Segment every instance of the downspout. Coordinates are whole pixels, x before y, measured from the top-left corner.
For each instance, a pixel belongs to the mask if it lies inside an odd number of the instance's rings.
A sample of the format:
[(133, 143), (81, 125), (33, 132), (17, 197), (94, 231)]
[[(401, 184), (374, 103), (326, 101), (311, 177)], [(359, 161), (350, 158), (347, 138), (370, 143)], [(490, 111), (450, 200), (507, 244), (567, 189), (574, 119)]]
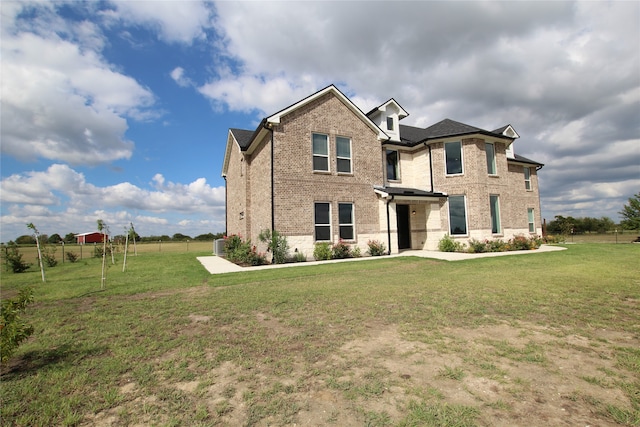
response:
[(226, 175), (223, 177), (225, 181), (225, 231), (224, 236), (228, 236), (228, 217), (227, 219), (228, 213), (228, 190), (227, 179)]
[(388, 240), (388, 255), (392, 254), (391, 253), (391, 237), (390, 224), (390, 220), (389, 203), (393, 201), (394, 199), (394, 195), (391, 195), (391, 196), (390, 200), (388, 197), (386, 205), (387, 220)]
[(427, 145), (429, 155), (430, 171), (430, 178), (431, 192), (434, 193), (434, 191), (433, 170), (432, 153), (431, 146), (427, 143), (425, 142), (426, 147)]
[(275, 231), (275, 207), (274, 203), (275, 199), (274, 182), (274, 142), (273, 131), (271, 127), (272, 125), (268, 123), (265, 123), (264, 128), (270, 131), (271, 139), (270, 138), (271, 148), (270, 152), (271, 160), (271, 232)]
[[(270, 155), (271, 159), (271, 235), (273, 236), (275, 229), (275, 207), (274, 176), (274, 140), (273, 131), (271, 127), (271, 124), (265, 123), (264, 127), (269, 131), (271, 136), (270, 140), (271, 144), (271, 151)], [(272, 255), (271, 263), (275, 265), (273, 250)]]

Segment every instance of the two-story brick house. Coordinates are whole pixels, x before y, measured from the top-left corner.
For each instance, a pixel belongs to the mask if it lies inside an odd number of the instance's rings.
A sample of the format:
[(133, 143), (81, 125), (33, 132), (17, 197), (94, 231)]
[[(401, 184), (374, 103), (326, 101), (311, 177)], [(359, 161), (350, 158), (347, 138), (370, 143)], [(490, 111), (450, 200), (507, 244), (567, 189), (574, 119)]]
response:
[(265, 229), (276, 230), (287, 237), (290, 247), (310, 256), (316, 243), (326, 241), (334, 243), (341, 239), (366, 251), (368, 240), (383, 241), (393, 254), (405, 248), (437, 250), (438, 241), (446, 234), (464, 242), (471, 238), (510, 238), (515, 235), (541, 234), (540, 210), (537, 175), (542, 164), (514, 154), (512, 142), (519, 137), (510, 124), (491, 132), (447, 119), (424, 129), (398, 124), (408, 114), (393, 98), (366, 114), (332, 85), (264, 119), (255, 130), (229, 129), (222, 173), (226, 183), (226, 234), (239, 234), (258, 244), (258, 234)]

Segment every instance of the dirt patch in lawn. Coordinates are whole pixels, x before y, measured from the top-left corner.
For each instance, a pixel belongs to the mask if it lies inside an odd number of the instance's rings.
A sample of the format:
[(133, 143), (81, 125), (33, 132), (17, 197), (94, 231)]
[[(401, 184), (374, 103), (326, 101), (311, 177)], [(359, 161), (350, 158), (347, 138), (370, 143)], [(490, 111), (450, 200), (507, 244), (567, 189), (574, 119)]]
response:
[[(169, 380), (158, 386), (153, 394), (134, 384), (125, 384), (121, 389), (125, 402), (104, 413), (91, 417), (90, 423), (96, 425), (120, 425), (124, 413), (130, 419), (151, 419), (159, 423), (171, 421), (172, 416), (166, 405), (166, 395), (176, 396), (188, 407), (195, 408), (198, 420), (208, 425), (338, 425), (342, 426), (389, 425), (418, 420), (412, 425), (430, 425), (429, 418), (419, 418), (430, 411), (445, 416), (453, 410), (460, 411), (460, 425), (510, 426), (549, 425), (588, 425), (611, 426), (635, 422), (633, 393), (639, 392), (637, 372), (626, 369), (620, 362), (620, 351), (640, 348), (638, 337), (614, 331), (594, 330), (586, 336), (531, 324), (501, 324), (471, 328), (450, 328), (437, 331), (414, 331), (391, 325), (370, 325), (365, 335), (345, 343), (329, 355), (312, 360), (304, 355), (304, 343), (291, 344), (298, 331), (274, 317), (257, 312), (255, 319), (259, 327), (267, 327), (277, 336), (286, 336), (291, 347), (286, 372), (274, 374), (274, 361), (267, 355), (240, 355), (235, 359), (216, 363), (217, 349), (211, 348), (204, 357), (211, 365), (199, 360), (186, 360), (177, 352), (164, 359), (187, 364), (197, 375), (182, 381)], [(192, 325), (204, 334), (210, 323), (205, 316), (191, 315)], [(139, 415), (141, 403), (147, 412)]]

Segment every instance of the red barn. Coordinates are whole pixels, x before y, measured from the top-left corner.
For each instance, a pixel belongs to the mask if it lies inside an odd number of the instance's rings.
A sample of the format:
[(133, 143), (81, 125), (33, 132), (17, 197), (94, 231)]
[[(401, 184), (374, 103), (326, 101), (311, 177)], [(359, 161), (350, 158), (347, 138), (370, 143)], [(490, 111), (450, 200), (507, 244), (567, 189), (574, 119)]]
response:
[(106, 237), (108, 241), (108, 235), (103, 235), (102, 233), (98, 232), (88, 232), (90, 233), (85, 233), (74, 235), (77, 239), (77, 244), (96, 243), (102, 243), (103, 241), (103, 236), (107, 236)]

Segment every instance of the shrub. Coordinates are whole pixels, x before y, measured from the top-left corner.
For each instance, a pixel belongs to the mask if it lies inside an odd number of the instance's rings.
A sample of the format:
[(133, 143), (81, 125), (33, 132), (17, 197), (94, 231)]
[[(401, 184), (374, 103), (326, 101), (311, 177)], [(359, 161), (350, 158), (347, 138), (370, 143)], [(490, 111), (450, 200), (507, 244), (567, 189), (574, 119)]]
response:
[(320, 243), (316, 243), (314, 249), (313, 255), (314, 259), (319, 261), (322, 260), (330, 260), (332, 257), (332, 251), (331, 244), (327, 242), (322, 242)]
[(73, 252), (66, 252), (65, 255), (68, 261), (72, 263), (73, 263), (77, 262), (79, 255)]
[(49, 267), (54, 267), (56, 266), (58, 262), (55, 257), (56, 247), (47, 246), (43, 249), (42, 253), (42, 257), (45, 264)]
[(230, 261), (240, 265), (245, 265), (256, 266), (266, 264), (266, 255), (263, 253), (258, 253), (255, 246), (252, 246), (250, 241), (243, 241), (239, 235), (232, 235), (225, 238), (224, 245), (226, 258)]
[(273, 262), (276, 264), (282, 264), (286, 262), (289, 248), (288, 243), (286, 237), (274, 230), (273, 232), (268, 229), (264, 229), (259, 235), (259, 240), (264, 243), (268, 243), (268, 251), (271, 251), (273, 256)]
[(482, 241), (477, 240), (473, 238), (469, 240), (469, 252), (472, 253), (483, 253), (488, 251), (488, 246), (489, 242), (488, 240)]
[(341, 240), (339, 240), (339, 242), (332, 246), (332, 258), (337, 259), (343, 259), (352, 257), (351, 253), (351, 249), (349, 245), (345, 243)]
[(465, 246), (460, 242), (453, 240), (447, 233), (439, 242), (438, 247), (441, 252), (459, 252), (463, 251)]
[(5, 261), (13, 273), (20, 273), (26, 271), (30, 266), (30, 264), (23, 261), (22, 256), (23, 256), (19, 251), (17, 246), (14, 242), (10, 242), (7, 248), (5, 248)]
[(487, 250), (490, 252), (502, 252), (507, 250), (507, 245), (503, 240), (499, 239), (494, 239), (496, 240), (488, 241)]
[(294, 252), (293, 256), (290, 258), (290, 262), (295, 262), (293, 263), (302, 262), (306, 262), (307, 260), (306, 255), (305, 257), (304, 253), (300, 252), (296, 249)]
[(4, 300), (0, 306), (0, 361), (4, 363), (11, 357), (22, 341), (34, 333), (34, 326), (28, 325), (21, 320), (20, 315), (25, 312), (27, 305), (33, 302), (33, 289), (29, 287), (20, 291), (17, 298)]
[(368, 251), (367, 251), (370, 256), (380, 256), (386, 254), (386, 249), (385, 244), (376, 240), (369, 240), (367, 243), (368, 247)]
[(526, 237), (521, 235), (517, 235), (510, 239), (509, 244), (510, 250), (528, 250), (532, 248), (532, 242)]
[(360, 258), (362, 255), (361, 250), (359, 246), (355, 246), (352, 250), (351, 253), (351, 257), (356, 258)]

